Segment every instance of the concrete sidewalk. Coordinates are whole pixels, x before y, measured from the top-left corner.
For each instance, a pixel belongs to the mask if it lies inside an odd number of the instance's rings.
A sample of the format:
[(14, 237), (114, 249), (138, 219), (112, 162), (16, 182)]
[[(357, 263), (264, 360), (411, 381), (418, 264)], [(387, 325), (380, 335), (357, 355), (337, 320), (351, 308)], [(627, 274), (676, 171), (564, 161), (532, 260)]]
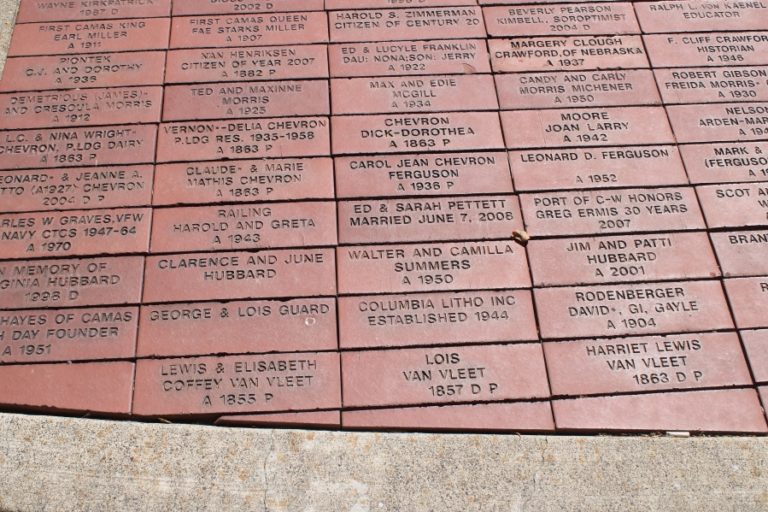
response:
[(13, 26), (17, 10), (18, 10), (19, 0), (0, 0), (0, 76), (2, 75)]
[(768, 510), (768, 438), (735, 438), (601, 437), (353, 433), (227, 428), (86, 420), (55, 417), (0, 414), (0, 510), (176, 511), (180, 510), (347, 511), (532, 511), (640, 511), (743, 512)]

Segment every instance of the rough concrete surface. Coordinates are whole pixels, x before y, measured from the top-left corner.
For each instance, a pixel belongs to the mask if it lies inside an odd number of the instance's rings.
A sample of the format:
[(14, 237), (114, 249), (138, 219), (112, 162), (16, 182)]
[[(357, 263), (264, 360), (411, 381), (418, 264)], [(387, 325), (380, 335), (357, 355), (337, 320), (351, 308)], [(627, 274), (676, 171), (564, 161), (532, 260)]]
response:
[(19, 3), (19, 0), (0, 0), (0, 76), (2, 76), (13, 25), (18, 7)]
[(178, 510), (371, 511), (650, 511), (654, 510), (740, 512), (768, 510), (768, 438), (676, 438), (352, 433), (228, 428), (185, 425), (148, 424), (2, 414), (0, 423), (0, 510), (174, 511)]

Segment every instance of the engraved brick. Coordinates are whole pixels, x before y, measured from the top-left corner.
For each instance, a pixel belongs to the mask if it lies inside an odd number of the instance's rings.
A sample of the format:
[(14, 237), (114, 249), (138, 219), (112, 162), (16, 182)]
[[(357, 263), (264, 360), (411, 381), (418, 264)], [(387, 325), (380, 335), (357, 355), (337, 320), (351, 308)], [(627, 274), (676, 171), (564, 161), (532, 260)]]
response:
[(331, 83), (331, 94), (334, 114), (357, 114), (419, 112), (464, 111), (471, 110), (497, 110), (498, 106), (493, 79), (490, 75), (445, 76), (431, 75), (422, 77), (396, 77), (384, 79), (374, 78), (333, 79)]
[(519, 402), (515, 403), (497, 403), (396, 408), (346, 411), (342, 411), (342, 422), (345, 429), (365, 429), (449, 431), (480, 431), (487, 430), (510, 431), (552, 431), (554, 427), (551, 408), (548, 402)]
[(135, 356), (138, 321), (138, 307), (108, 308), (101, 307), (84, 309), (52, 309), (25, 311), (8, 311), (0, 312), (0, 363), (29, 363), (130, 358)]
[(736, 326), (741, 329), (760, 328), (768, 327), (768, 318), (765, 314), (766, 306), (768, 302), (768, 277), (752, 277), (750, 278), (733, 278), (724, 280), (725, 288), (732, 308)]
[(334, 133), (333, 146), (334, 154), (385, 153), (476, 150), (483, 149), (501, 149), (504, 145), (498, 115), (493, 112), (464, 112), (458, 113), (385, 115), (345, 116), (336, 116), (331, 119)]
[(673, 146), (654, 146), (638, 147), (624, 146), (595, 149), (549, 149), (509, 151), (509, 158), (516, 189), (520, 191), (531, 191), (561, 189), (577, 190), (582, 189), (622, 187), (653, 187), (671, 185), (688, 185), (688, 179), (677, 149)]
[(297, 202), (235, 206), (215, 206), (155, 209), (152, 227), (151, 249), (152, 253), (248, 249), (278, 247), (304, 247), (336, 245), (336, 208), (334, 202)]
[(259, 426), (267, 426), (313, 428), (311, 427), (326, 428), (339, 428), (341, 425), (341, 412), (337, 410), (335, 411), (320, 411), (304, 412), (282, 413), (271, 413), (251, 415), (228, 415), (219, 417), (215, 422), (216, 425), (223, 425), (240, 427)]
[(100, 362), (96, 363), (22, 365), (0, 366), (0, 403), (6, 406), (54, 411), (87, 412), (127, 415), (131, 412), (131, 396), (133, 385), (133, 374), (134, 364), (130, 362)]
[(577, 396), (624, 392), (639, 392), (663, 390), (751, 385), (752, 380), (736, 333), (695, 333), (682, 335), (609, 339), (594, 339), (564, 342), (548, 342), (543, 345), (553, 395), (566, 396)]
[(334, 251), (329, 249), (295, 249), (252, 252), (232, 252), (205, 254), (191, 254), (167, 256), (151, 256), (147, 258), (144, 292), (144, 302), (158, 302), (231, 299), (333, 295), (336, 291), (334, 270), (335, 266)]
[(324, 409), (340, 407), (339, 357), (337, 353), (324, 353), (311, 352), (305, 353), (169, 359), (161, 360), (138, 360), (136, 367), (136, 382), (133, 413), (140, 416), (219, 414)]
[(157, 161), (161, 162), (269, 157), (329, 155), (329, 123), (326, 117), (302, 117), (298, 118), (195, 122), (168, 123), (160, 125), (158, 138)]
[(482, 38), (486, 36), (480, 7), (472, 6), (462, 7), (429, 7), (351, 11), (333, 11), (328, 13), (331, 39), (332, 42), (352, 42), (452, 38)]
[(0, 215), (0, 259), (11, 259), (59, 256), (76, 256), (106, 254), (141, 253), (148, 251), (152, 211), (148, 208), (135, 209), (86, 210), (82, 211), (4, 214)]
[(716, 2), (704, 5), (700, 2), (695, 0), (673, 1), (641, 2), (635, 5), (637, 17), (645, 33), (706, 32), (718, 30), (728, 30), (743, 31), (764, 29), (768, 24), (768, 5), (760, 2)]
[(229, 47), (318, 43), (328, 42), (328, 26), (326, 14), (322, 12), (289, 12), (266, 14), (174, 17), (172, 23), (170, 47), (175, 48)]
[(164, 356), (181, 356), (232, 353), (254, 353), (324, 350), (333, 350), (337, 349), (336, 330), (336, 305), (334, 299), (295, 299), (287, 301), (241, 301), (221, 303), (189, 303), (149, 306), (142, 306), (137, 353), (139, 357)]
[(618, 106), (641, 105), (656, 105), (661, 104), (653, 74), (650, 70), (628, 70), (579, 72), (553, 72), (545, 73), (537, 72), (495, 75), (501, 109), (508, 109)]
[(719, 390), (586, 398), (553, 401), (556, 428), (564, 430), (644, 431), (674, 431), (764, 433), (768, 431), (755, 389), (737, 389), (733, 390)]
[(649, 66), (641, 36), (624, 35), (626, 36), (582, 36), (490, 39), (488, 42), (493, 69), (498, 72), (555, 71), (566, 71), (610, 69), (648, 68)]
[(3, 292), (0, 296), (0, 308), (7, 309), (51, 307), (71, 307), (78, 306), (135, 304), (141, 301), (142, 277), (144, 266), (144, 258), (139, 256), (107, 258), (69, 259), (0, 262), (0, 288)]
[(242, 14), (276, 12), (311, 11), (323, 11), (323, 0), (264, 0), (246, 1), (240, 0), (225, 2), (214, 0), (184, 0), (173, 5), (173, 16), (213, 14)]
[(490, 342), (537, 341), (537, 333), (530, 290), (505, 290), (496, 291), (343, 297), (339, 299), (339, 342), (342, 349), (397, 347), (416, 345), (460, 344)]
[(10, 200), (3, 204), (3, 210), (7, 212), (17, 212), (47, 210), (70, 210), (90, 208), (111, 208), (125, 206), (145, 206), (151, 204), (153, 176), (153, 165), (136, 165), (134, 166), (105, 166), (97, 168), (78, 168), (19, 171), (0, 171), (0, 197)]
[(756, 103), (747, 105), (739, 104), (679, 105), (667, 107), (668, 115), (678, 141), (682, 143), (689, 142), (748, 141), (763, 139), (768, 131), (765, 127), (768, 122), (768, 103)]
[(44, 89), (59, 89), (66, 88), (77, 89), (109, 87), (162, 85), (165, 66), (165, 51), (160, 51), (142, 52), (28, 57), (8, 58), (5, 64), (3, 78), (0, 82), (0, 91), (34, 91)]
[(361, 351), (342, 353), (343, 402), (345, 407), (382, 406), (540, 398), (549, 397), (549, 390), (541, 344), (529, 344), (472, 346)]
[(527, 247), (534, 284), (540, 286), (566, 285), (637, 281), (648, 281), (718, 277), (720, 273), (706, 233), (669, 233), (646, 235), (628, 235), (593, 238), (532, 239)]
[(431, 7), (476, 5), (476, 0), (326, 0), (325, 7), (328, 10), (361, 9), (376, 8), (386, 8), (390, 7), (394, 8)]
[(765, 65), (757, 68), (745, 67), (658, 69), (654, 70), (665, 104), (686, 103), (713, 103), (727, 101), (768, 101), (768, 69)]
[(210, 84), (166, 86), (163, 107), (163, 118), (166, 121), (212, 119), (227, 119), (290, 116), (297, 115), (328, 115), (330, 111), (328, 92), (328, 82), (324, 80), (313, 81), (243, 82), (224, 84)]
[(709, 228), (757, 226), (768, 226), (768, 184), (760, 183), (745, 183), (743, 184), (726, 184), (699, 186), (696, 190)]
[(685, 282), (651, 283), (565, 288), (545, 288), (533, 289), (542, 338), (559, 338), (650, 334), (677, 332), (696, 332), (732, 328), (733, 324), (719, 281), (691, 281)]
[(766, 32), (742, 32), (736, 33), (710, 32), (701, 34), (659, 34), (643, 36), (650, 61), (654, 68), (669, 67), (714, 66), (724, 66), (734, 65), (739, 66), (768, 64), (766, 53), (768, 49), (768, 39)]
[(718, 233), (714, 232), (710, 234), (724, 276), (745, 276), (768, 275), (768, 260), (765, 256), (768, 252), (768, 230), (760, 231), (734, 231)]
[(460, 195), (488, 193), (513, 193), (513, 187), (506, 154), (501, 152), (473, 152), (430, 155), (420, 154), (387, 156), (338, 157), (334, 159), (336, 176), (336, 193), (338, 198), (349, 197), (402, 196), (427, 196), (447, 194)]
[(328, 48), (330, 71), (332, 77), (381, 76), (405, 75), (456, 74), (489, 73), (491, 69), (487, 48), (484, 39), (457, 39), (453, 40), (409, 41), (344, 44), (331, 44)]
[(125, 18), (145, 18), (170, 16), (171, 0), (152, 0), (148, 2), (121, 2), (101, 3), (104, 5), (95, 5), (87, 0), (79, 0), (64, 2), (45, 2), (24, 0), (19, 3), (19, 8), (16, 19), (17, 23), (56, 21), (95, 20)]
[(142, 163), (152, 163), (154, 156), (157, 129), (156, 125), (122, 125), (81, 128), (36, 129), (32, 130), (7, 131), (0, 134), (0, 169), (42, 168), (96, 166)]
[(293, 157), (267, 160), (242, 160), (226, 162), (196, 162), (177, 164), (166, 164), (157, 166), (153, 199), (154, 205), (167, 205), (193, 203), (244, 202), (301, 199), (334, 199), (333, 161), (329, 158), (297, 159)]
[(768, 382), (768, 330), (756, 330), (754, 331), (741, 331), (741, 334), (749, 363), (754, 375), (755, 381), (759, 383)]
[(685, 163), (688, 174), (692, 183), (713, 183), (763, 181), (768, 181), (768, 143), (759, 141), (750, 143), (744, 142), (721, 144), (697, 144), (680, 146), (681, 155)]
[(328, 59), (325, 45), (293, 45), (291, 46), (249, 47), (221, 49), (202, 49), (172, 50), (168, 52), (166, 82), (173, 83), (207, 82), (212, 81), (226, 82), (245, 80), (275, 80), (313, 78), (328, 78)]
[(551, 4), (546, 6), (488, 7), (483, 9), (487, 30), (490, 36), (577, 35), (626, 34), (638, 34), (640, 29), (631, 3), (623, 2), (609, 3), (585, 3), (580, 5), (566, 4)]
[(31, 24), (19, 24), (15, 26), (8, 53), (12, 56), (21, 56), (67, 54), (69, 55), (93, 53), (165, 49), (167, 48), (170, 23), (169, 18), (147, 18), (145, 19), (123, 19), (82, 22), (62, 22)]
[(480, 242), (344, 247), (337, 248), (339, 293), (388, 293), (480, 289), (498, 289), (530, 287), (530, 279), (524, 250), (513, 242)]
[(663, 107), (619, 107), (613, 108), (572, 109), (556, 110), (526, 110), (506, 111), (501, 113), (501, 118), (508, 149), (515, 149), (537, 147), (566, 147), (674, 143), (675, 141)]
[(18, 93), (0, 94), (0, 110), (6, 114), (0, 120), (0, 129), (21, 128), (25, 129), (34, 128), (131, 123), (150, 123), (159, 121), (163, 92), (161, 87), (140, 88), (106, 89), (89, 89), (77, 91), (49, 91), (30, 93)]
[(659, 189), (624, 189), (575, 192), (563, 191), (520, 195), (521, 206), (525, 219), (526, 229), (534, 237), (583, 234), (601, 234), (652, 231), (692, 230), (706, 228), (693, 188), (689, 187)]
[(339, 225), (339, 239), (341, 243), (361, 243), (482, 239), (511, 238), (514, 232), (523, 228), (518, 201), (515, 196), (469, 196), (467, 197), (402, 199), (358, 201), (344, 201), (338, 203)]

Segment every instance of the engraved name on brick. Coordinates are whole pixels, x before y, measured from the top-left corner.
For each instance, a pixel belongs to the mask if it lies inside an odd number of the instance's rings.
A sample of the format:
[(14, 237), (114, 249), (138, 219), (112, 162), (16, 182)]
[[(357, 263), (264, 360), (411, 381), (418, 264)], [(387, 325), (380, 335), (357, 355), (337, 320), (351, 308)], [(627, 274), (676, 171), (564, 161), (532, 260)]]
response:
[(663, 107), (618, 107), (612, 108), (545, 110), (518, 110), (501, 112), (501, 118), (508, 149), (515, 149), (537, 147), (574, 147), (643, 144), (663, 144), (675, 142)]
[(135, 50), (167, 49), (170, 18), (148, 18), (141, 19), (107, 20), (55, 23), (25, 24), (18, 24), (14, 29), (8, 53), (12, 56), (70, 54), (80, 54)]
[(153, 215), (151, 249), (152, 253), (264, 248), (273, 247), (297, 247), (328, 246), (336, 244), (336, 205), (332, 202), (298, 202), (290, 203), (253, 204), (238, 206), (210, 206), (156, 209)]
[(144, 18), (169, 16), (171, 9), (171, 0), (149, 0), (138, 2), (93, 2), (89, 0), (68, 0), (66, 1), (26, 1), (20, 2), (17, 17), (17, 23), (42, 22), (46, 21), (93, 20), (124, 18)]
[(339, 343), (342, 348), (384, 347), (395, 346), (456, 344), (537, 340), (537, 333), (530, 290), (503, 290), (469, 292), (339, 297)]
[(3, 207), (6, 212), (17, 212), (45, 210), (73, 210), (89, 208), (107, 208), (125, 206), (147, 206), (151, 203), (153, 176), (153, 165), (137, 165), (135, 166), (102, 166), (98, 168), (74, 168), (43, 170), (13, 171), (0, 171), (0, 199), (7, 199)]
[(348, 407), (355, 407), (479, 401), (548, 397), (549, 393), (541, 344), (469, 346), (442, 348), (418, 348), (412, 349), (346, 352), (342, 355), (344, 404)]
[(515, 7), (490, 7), (483, 9), (489, 36), (532, 36), (536, 35), (637, 34), (640, 29), (631, 3), (623, 2), (607, 3), (559, 4), (550, 4), (545, 6), (531, 5)]
[(692, 184), (740, 182), (768, 181), (768, 142), (756, 142), (739, 142), (719, 144), (688, 144), (680, 146), (680, 151)]
[(707, 224), (710, 228), (764, 226), (768, 226), (768, 184), (762, 183), (746, 183), (740, 184), (705, 185), (696, 188), (697, 192)]
[(711, 232), (710, 237), (714, 246), (724, 276), (728, 277), (735, 276), (753, 276), (768, 275), (768, 260), (765, 256), (768, 249), (768, 231), (764, 230), (757, 231), (745, 231)]
[(493, 39), (488, 40), (493, 69), (498, 72), (556, 71), (593, 70), (608, 68), (619, 69), (648, 68), (649, 66), (641, 36), (598, 36), (548, 37)]
[(82, 309), (54, 309), (0, 312), (0, 363), (31, 363), (55, 361), (89, 360), (131, 358), (135, 356), (136, 339), (138, 322), (138, 307), (110, 308), (101, 307)]
[[(531, 239), (527, 247), (534, 284), (541, 286), (585, 284), (633, 281), (653, 281), (673, 279), (690, 279), (716, 277), (720, 274), (706, 232), (690, 233), (668, 233), (648, 235), (631, 235), (590, 238)], [(563, 272), (563, 267), (568, 268), (568, 272)]]
[(610, 339), (599, 339), (567, 342), (545, 343), (544, 348), (553, 395), (577, 396), (602, 393), (641, 392), (660, 390), (743, 385), (751, 385), (751, 379), (737, 335), (733, 333), (696, 333), (679, 335)]
[(67, 259), (22, 261), (8, 261), (0, 263), (0, 307), (5, 309), (102, 305), (134, 304), (140, 302), (144, 259), (141, 255), (127, 257), (107, 258)]
[(405, 9), (360, 10), (348, 11), (333, 11), (328, 13), (331, 37), (332, 42), (386, 41), (393, 40), (486, 37), (480, 6), (459, 6), (457, 7), (430, 7)]
[(521, 195), (521, 207), (524, 213), (526, 229), (539, 236), (550, 236), (584, 234), (705, 229), (704, 221), (692, 187), (660, 189), (625, 189), (576, 192), (564, 191)]
[(174, 17), (172, 23), (170, 48), (228, 47), (320, 43), (327, 42), (328, 36), (327, 18), (325, 12), (296, 12), (211, 16)]
[(738, 33), (716, 32), (708, 33), (674, 34), (651, 34), (643, 36), (648, 52), (649, 59), (654, 68), (671, 67), (712, 66), (732, 66), (761, 65), (768, 64), (766, 53), (768, 49), (768, 32), (742, 32)]
[(640, 147), (624, 146), (595, 149), (581, 149), (577, 148), (561, 149), (520, 150), (509, 152), (510, 165), (518, 191), (532, 190), (571, 189), (597, 189), (627, 186), (645, 186), (688, 185), (688, 180), (678, 150), (673, 146), (650, 146)]
[(733, 328), (733, 322), (719, 281), (687, 281), (681, 282), (629, 284), (570, 288), (543, 288), (533, 289), (543, 338), (558, 338), (668, 333), (673, 332), (694, 332)]
[(199, 253), (165, 256), (148, 256), (145, 275), (144, 302), (163, 302), (197, 300), (314, 296), (333, 295), (336, 291), (334, 250), (318, 249), (267, 250), (255, 252), (239, 252)]
[(754, 67), (691, 68), (665, 69), (658, 69), (654, 70), (664, 102), (668, 104), (683, 103), (708, 103), (741, 101), (748, 102), (768, 100), (768, 66)]
[(474, 153), (456, 153), (432, 155), (428, 154), (417, 154), (394, 156), (378, 156), (338, 157), (334, 159), (336, 176), (336, 192), (338, 197), (406, 196), (459, 195), (487, 193), (512, 193), (513, 188), (506, 154), (501, 152), (476, 152)]
[(490, 241), (488, 242), (432, 243), (402, 245), (338, 247), (339, 292), (347, 294), (356, 293), (394, 293), (405, 292), (478, 289), (500, 289), (530, 287), (527, 261), (523, 250), (516, 242)]
[(511, 238), (514, 232), (523, 228), (517, 198), (513, 196), (467, 196), (452, 198), (434, 198), (391, 200), (345, 201), (339, 203), (339, 238), (341, 243), (364, 243), (445, 240)]
[(165, 66), (165, 51), (151, 51), (149, 52), (136, 52), (10, 58), (6, 60), (3, 78), (0, 82), (0, 91), (35, 91), (43, 89), (75, 89), (132, 86), (162, 85)]
[(202, 49), (172, 50), (168, 52), (166, 82), (172, 83), (207, 82), (214, 81), (225, 82), (247, 80), (276, 80), (314, 78), (328, 78), (328, 60), (325, 45), (293, 45), (291, 46), (249, 47), (221, 49)]
[(0, 129), (16, 129), (113, 124), (150, 123), (159, 122), (163, 91), (161, 87), (147, 87), (143, 88), (129, 88), (87, 89), (75, 91), (53, 91), (0, 94), (0, 111), (4, 114), (0, 120)]
[(0, 133), (0, 169), (46, 168), (59, 167), (77, 167), (89, 165), (106, 165), (144, 163), (152, 163), (154, 156), (157, 129), (155, 125), (120, 125), (89, 128), (71, 128), (7, 131)]
[(227, 119), (288, 116), (299, 115), (329, 115), (328, 81), (322, 80), (305, 81), (242, 82), (223, 84), (208, 84), (172, 86), (166, 86), (163, 104), (163, 120), (168, 121), (210, 119)]
[(350, 116), (333, 116), (332, 121), (333, 130), (336, 135), (333, 140), (333, 148), (334, 154), (394, 153), (420, 151), (453, 151), (487, 149), (499, 149), (503, 147), (503, 140), (498, 115), (493, 112), (463, 112), (459, 113)]
[(187, 303), (149, 306), (142, 306), (137, 351), (138, 357), (157, 356), (175, 356), (255, 352), (325, 350), (337, 349), (336, 328), (336, 304), (334, 298), (313, 299), (296, 299), (284, 301), (252, 300), (248, 301)]
[(334, 114), (360, 114), (383, 113), (494, 110), (498, 108), (493, 79), (490, 75), (440, 76), (433, 75), (420, 77), (367, 78), (337, 79), (331, 80), (331, 94)]
[(149, 244), (149, 233), (152, 213), (150, 208), (91, 210), (59, 212), (0, 214), (0, 258), (11, 259), (62, 256), (75, 256), (105, 254), (142, 253), (147, 251)]
[(329, 158), (277, 158), (279, 159), (243, 160), (224, 162), (197, 162), (157, 165), (153, 201), (154, 205), (166, 205), (194, 203), (243, 202), (300, 199), (334, 199), (333, 161)]
[(329, 151), (329, 120), (324, 117), (302, 117), (300, 118), (273, 118), (250, 120), (168, 123), (160, 125), (158, 139), (157, 162), (233, 159), (261, 157), (306, 156), (327, 155)]
[(138, 415), (177, 415), (327, 409), (341, 407), (339, 355), (335, 353), (319, 353), (312, 352), (272, 355), (247, 355), (156, 360), (139, 360), (136, 370), (136, 385), (133, 412)]
[(491, 69), (486, 46), (484, 39), (457, 39), (450, 40), (376, 42), (337, 44), (330, 44), (328, 49), (331, 77), (382, 76), (443, 74), (489, 73)]

